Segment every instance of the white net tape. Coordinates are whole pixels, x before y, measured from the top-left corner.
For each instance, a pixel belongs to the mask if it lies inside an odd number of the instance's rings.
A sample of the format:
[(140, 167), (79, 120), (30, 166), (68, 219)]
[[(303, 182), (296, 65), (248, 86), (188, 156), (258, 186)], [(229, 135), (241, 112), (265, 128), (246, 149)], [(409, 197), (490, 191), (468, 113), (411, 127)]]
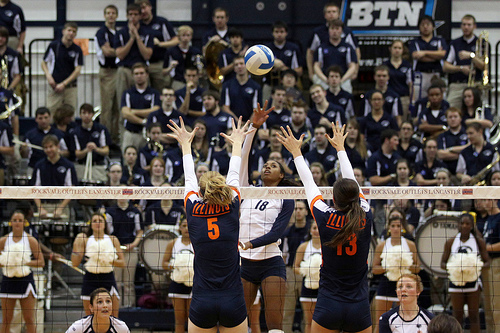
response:
[[(99, 187), (85, 186), (63, 187), (52, 186), (36, 187), (29, 186), (15, 187), (0, 187), (0, 199), (117, 199), (121, 198), (134, 199), (183, 199), (184, 187)], [(461, 187), (391, 187), (382, 186), (378, 187), (362, 187), (366, 199), (392, 199), (397, 198), (420, 199), (461, 199), (500, 198), (500, 186), (493, 186), (481, 187), (477, 186)], [(240, 191), (243, 199), (247, 198), (272, 199), (306, 199), (305, 190), (301, 187), (242, 187)], [(320, 189), (325, 199), (330, 199), (333, 195), (332, 187), (321, 187)]]

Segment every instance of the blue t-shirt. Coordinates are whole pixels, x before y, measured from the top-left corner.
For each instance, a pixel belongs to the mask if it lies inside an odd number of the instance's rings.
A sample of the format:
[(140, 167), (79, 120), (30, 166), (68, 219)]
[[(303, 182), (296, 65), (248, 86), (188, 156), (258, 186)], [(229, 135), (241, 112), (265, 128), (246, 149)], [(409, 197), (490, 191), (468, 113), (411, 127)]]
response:
[(44, 55), (44, 60), (47, 64), (48, 69), (56, 83), (60, 83), (71, 75), (77, 66), (83, 66), (83, 54), (81, 48), (73, 42), (68, 48), (59, 40), (50, 43)]
[[(153, 88), (149, 86), (142, 92), (138, 91), (135, 86), (124, 92), (121, 99), (121, 103), (120, 107), (122, 108), (126, 106), (132, 109), (147, 109), (152, 108), (155, 106), (161, 106), (160, 95), (158, 91)], [(124, 124), (125, 129), (131, 132), (136, 133), (141, 133), (143, 128), (143, 124), (136, 124), (129, 121), (125, 119)]]
[(389, 88), (395, 92), (400, 96), (409, 96), (410, 93), (408, 83), (412, 81), (413, 77), (412, 76), (412, 70), (411, 65), (408, 61), (404, 60), (402, 62), (398, 68), (395, 68), (393, 64), (388, 60), (382, 64), (389, 66), (389, 73), (390, 79), (388, 84)]
[[(448, 46), (444, 38), (434, 36), (429, 42), (424, 41), (421, 37), (408, 41), (408, 47), (411, 54), (416, 51), (430, 51), (447, 50)], [(415, 72), (434, 73), (442, 73), (442, 65), (441, 60), (438, 60), (430, 62), (425, 62), (417, 60), (413, 60), (413, 69)]]
[[(97, 147), (101, 148), (107, 146), (109, 147), (112, 143), (109, 131), (105, 126), (99, 123), (93, 121), (93, 125), (90, 129), (86, 129), (79, 125), (73, 130), (72, 137), (72, 141), (70, 145), (73, 150), (84, 150), (89, 142), (95, 143)], [(105, 156), (98, 154), (95, 150), (92, 153), (92, 161), (94, 165), (104, 165), (106, 158)], [(76, 161), (81, 164), (84, 164), (86, 160), (86, 157)]]
[(326, 95), (326, 99), (331, 103), (339, 106), (343, 108), (345, 117), (348, 119), (355, 116), (353, 95), (346, 91), (341, 89), (337, 95), (333, 94), (328, 88)]
[(22, 8), (15, 4), (11, 0), (5, 5), (0, 7), (0, 26), (3, 26), (7, 28), (9, 32), (9, 36), (14, 36), (19, 37), (20, 33), (26, 31), (26, 23), (22, 9)]
[(342, 40), (338, 45), (334, 45), (329, 42), (322, 44), (318, 49), (314, 56), (314, 61), (319, 62), (324, 74), (330, 66), (337, 65), (341, 67), (344, 73), (347, 71), (350, 63), (357, 63), (358, 61), (356, 53), (354, 48)]
[(116, 30), (111, 30), (106, 26), (102, 26), (97, 32), (95, 36), (95, 41), (96, 53), (98, 61), (100, 66), (106, 68), (117, 68), (116, 61), (116, 57), (108, 57), (103, 54), (102, 47), (105, 43), (109, 43), (110, 48), (116, 48), (116, 40), (115, 38), (116, 34)]
[[(136, 41), (135, 40), (131, 47), (129, 52), (122, 61), (117, 58), (117, 62), (118, 66), (122, 66), (130, 68), (136, 63), (140, 62), (144, 63), (148, 63), (143, 57), (140, 51)], [(154, 46), (153, 35), (151, 30), (142, 26), (138, 29), (138, 33), (141, 39), (147, 48), (153, 48)], [(124, 27), (116, 33), (115, 38), (115, 47), (117, 48), (125, 46), (130, 38), (129, 30), (128, 27)]]
[(197, 57), (201, 57), (203, 55), (199, 49), (191, 47), (187, 50), (183, 50), (177, 45), (166, 50), (164, 55), (164, 59), (163, 68), (168, 68), (173, 60), (177, 61), (178, 65), (173, 68), (169, 74), (174, 79), (181, 82), (185, 82), (184, 76), (185, 68), (192, 67), (196, 67)]
[(221, 104), (229, 107), (229, 108), (237, 117), (242, 116), (244, 121), (247, 121), (253, 115), (253, 110), (257, 107), (257, 103), (262, 104), (262, 90), (260, 85), (252, 79), (250, 77), (245, 84), (241, 85), (236, 78), (230, 80), (223, 83), (221, 94)]
[[(470, 41), (466, 41), (463, 36), (456, 39), (451, 42), (447, 53), (444, 59), (452, 65), (470, 67), (471, 63), (471, 58), (463, 59), (459, 59), (459, 52), (462, 51), (476, 52), (476, 48), (477, 36), (474, 36)], [(468, 75), (466, 75), (460, 71), (458, 72), (449, 74), (449, 83), (464, 83), (468, 82)], [(482, 79), (483, 71), (479, 70), (476, 70), (475, 81), (479, 83)]]
[(317, 126), (322, 118), (327, 118), (331, 122), (335, 123), (339, 122), (341, 126), (347, 123), (345, 114), (343, 108), (339, 106), (329, 102), (329, 106), (324, 113), (319, 112), (315, 104), (308, 112), (307, 116), (310, 120), (313, 128)]
[(117, 237), (121, 245), (130, 244), (135, 240), (138, 231), (144, 228), (141, 212), (135, 207), (130, 203), (129, 206), (124, 210), (117, 206), (110, 207), (106, 209), (106, 215), (112, 218), (111, 219), (107, 218), (107, 224), (112, 226), (107, 230), (112, 230), (111, 234)]
[[(145, 27), (145, 28), (150, 30), (152, 37), (156, 37), (161, 41), (168, 41), (176, 36), (174, 29), (171, 23), (165, 18), (158, 16), (154, 16), (149, 24), (145, 24), (144, 22), (141, 22), (141, 27)], [(159, 46), (153, 45), (153, 52), (151, 58), (148, 60), (152, 63), (164, 60), (166, 49)]]

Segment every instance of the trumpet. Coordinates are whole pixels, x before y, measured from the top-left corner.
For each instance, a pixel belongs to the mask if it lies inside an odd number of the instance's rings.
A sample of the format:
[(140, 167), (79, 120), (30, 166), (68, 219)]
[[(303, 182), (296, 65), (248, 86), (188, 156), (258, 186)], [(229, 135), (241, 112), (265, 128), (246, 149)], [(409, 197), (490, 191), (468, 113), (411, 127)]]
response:
[(476, 52), (474, 56), (484, 62), (484, 66), (482, 78), (481, 82), (475, 82), (476, 69), (474, 63), (473, 59), (471, 59), (468, 81), (468, 87), (476, 86), (480, 89), (485, 90), (491, 90), (492, 86), (489, 80), (489, 31), (483, 30), (479, 35), (476, 42)]
[(150, 137), (146, 137), (146, 139), (152, 150), (159, 153), (160, 156), (163, 153), (164, 147), (162, 144), (156, 141), (151, 140), (151, 138)]
[(102, 111), (101, 106), (96, 106), (95, 108), (94, 106), (93, 112), (94, 110), (94, 114), (92, 118), (92, 121), (95, 121), (100, 115)]
[[(0, 86), (5, 89), (8, 89), (9, 85), (8, 69), (7, 62), (4, 56), (0, 59), (1, 73), (2, 71)], [(6, 110), (1, 113), (0, 114), (0, 120), (7, 119), (10, 117), (11, 113), (22, 105), (23, 101), (20, 97), (13, 93), (13, 97), (15, 98), (17, 102), (13, 105), (9, 107), (6, 107)]]

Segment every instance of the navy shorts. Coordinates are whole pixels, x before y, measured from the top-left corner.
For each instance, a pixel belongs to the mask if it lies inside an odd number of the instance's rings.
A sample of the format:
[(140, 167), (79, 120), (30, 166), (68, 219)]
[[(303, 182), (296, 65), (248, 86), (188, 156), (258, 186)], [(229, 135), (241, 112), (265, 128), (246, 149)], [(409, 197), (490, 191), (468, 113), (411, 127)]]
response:
[(243, 291), (240, 293), (233, 293), (230, 295), (199, 295), (193, 294), (189, 311), (189, 318), (193, 324), (201, 328), (206, 329), (213, 328), (218, 324), (224, 327), (229, 328), (238, 326), (247, 318), (247, 314)]
[(258, 285), (266, 278), (272, 276), (277, 276), (282, 278), (286, 281), (286, 267), (283, 258), (280, 256), (276, 256), (271, 258), (262, 260), (254, 261), (242, 258), (241, 259), (241, 277), (245, 280)]
[(312, 289), (306, 288), (304, 283), (303, 282), (300, 297), (300, 301), (307, 302), (314, 302), (317, 300), (318, 294), (318, 290), (320, 289)]
[(316, 323), (325, 328), (331, 330), (338, 330), (346, 332), (358, 332), (364, 330), (372, 325), (369, 300), (368, 299), (358, 302), (351, 303), (339, 301), (331, 298), (321, 293), (319, 293), (313, 317), (313, 319)]
[(86, 300), (90, 300), (90, 295), (95, 289), (100, 288), (104, 288), (108, 290), (111, 295), (115, 295), (120, 299), (113, 271), (109, 273), (94, 274), (87, 271), (83, 278), (82, 288), (81, 295), (81, 299)]

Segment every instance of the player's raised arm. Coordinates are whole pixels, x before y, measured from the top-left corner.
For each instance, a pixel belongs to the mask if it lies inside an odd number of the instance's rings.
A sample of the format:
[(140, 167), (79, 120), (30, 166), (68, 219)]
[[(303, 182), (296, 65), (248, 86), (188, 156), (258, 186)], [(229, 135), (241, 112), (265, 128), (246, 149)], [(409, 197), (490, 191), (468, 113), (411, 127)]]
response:
[(344, 143), (347, 136), (349, 132), (345, 132), (345, 125), (341, 126), (332, 122), (333, 138), (326, 134), (325, 135), (332, 146), (337, 150), (337, 154), (339, 159), (342, 176), (341, 177), (351, 179), (356, 181), (351, 163), (350, 162), (347, 154), (344, 147)]
[(293, 154), (295, 165), (301, 180), (303, 182), (309, 204), (311, 206), (316, 197), (321, 197), (321, 193), (314, 180), (311, 172), (305, 161), (303, 156), (301, 150), (303, 139), (305, 135), (303, 133), (298, 140), (295, 138), (289, 126), (287, 126), (287, 131), (281, 126), (282, 134), (278, 133), (278, 139), (289, 152)]
[(271, 107), (270, 109), (266, 110), (268, 103), (267, 99), (264, 104), (263, 108), (261, 108), (260, 103), (257, 104), (257, 108), (253, 110), (253, 114), (251, 119), (252, 123), (249, 128), (249, 130), (254, 129), (256, 130), (247, 135), (243, 145), (242, 152), (242, 158), (240, 170), (240, 186), (249, 186), (248, 179), (248, 163), (254, 137), (256, 132), (265, 122), (268, 118), (269, 113), (273, 111), (275, 107)]
[(199, 127), (196, 127), (192, 132), (188, 132), (184, 124), (182, 117), (179, 117), (180, 122), (180, 126), (176, 124), (173, 120), (170, 120), (170, 124), (166, 125), (173, 132), (166, 135), (177, 140), (181, 146), (183, 157), (183, 164), (185, 179), (185, 194), (198, 191), (198, 182), (196, 177), (194, 164), (193, 159), (191, 153), (191, 143)]
[(241, 164), (242, 146), (246, 136), (248, 136), (255, 132), (255, 128), (249, 129), (250, 121), (247, 121), (243, 126), (242, 117), (239, 117), (237, 125), (235, 123), (233, 118), (232, 121), (232, 126), (233, 130), (230, 136), (222, 132), (221, 134), (226, 140), (232, 143), (232, 155), (230, 160), (229, 169), (226, 179), (226, 183), (231, 186), (240, 187), (239, 174), (241, 168)]

